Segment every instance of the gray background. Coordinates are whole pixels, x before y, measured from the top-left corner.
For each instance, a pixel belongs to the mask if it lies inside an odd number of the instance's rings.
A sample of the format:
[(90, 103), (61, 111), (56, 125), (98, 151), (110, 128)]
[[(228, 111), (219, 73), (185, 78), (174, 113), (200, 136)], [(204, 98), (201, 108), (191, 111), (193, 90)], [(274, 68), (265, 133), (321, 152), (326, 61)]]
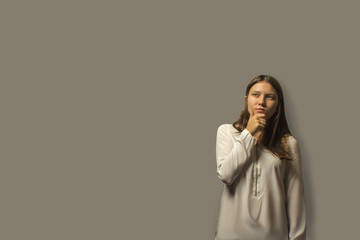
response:
[(359, 116), (358, 82), (359, 70), (359, 5), (351, 1), (124, 1), (27, 1), (7, 3), (1, 3), (1, 154), (0, 181), (1, 185), (0, 238), (8, 240), (15, 239), (198, 239), (208, 240), (214, 237), (223, 183), (216, 176), (215, 153), (216, 130), (221, 123), (234, 123), (243, 107), (245, 88), (249, 81), (258, 74), (269, 74), (279, 79), (285, 93), (285, 106), (290, 129), (299, 142), (302, 155), (308, 218), (308, 239), (324, 240), (356, 237), (358, 233), (359, 199), (357, 177), (360, 165), (356, 154)]

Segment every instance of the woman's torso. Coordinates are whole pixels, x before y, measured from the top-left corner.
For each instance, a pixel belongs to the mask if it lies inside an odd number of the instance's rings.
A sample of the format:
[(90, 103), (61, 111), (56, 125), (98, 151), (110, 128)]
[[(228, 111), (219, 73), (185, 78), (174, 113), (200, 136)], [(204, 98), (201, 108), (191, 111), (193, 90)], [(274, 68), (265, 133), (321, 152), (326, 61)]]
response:
[[(285, 160), (281, 160), (275, 155), (269, 151), (259, 146), (256, 146), (255, 153), (251, 155), (250, 163), (243, 168), (241, 173), (234, 181), (231, 185), (224, 185), (221, 201), (216, 238), (216, 240), (247, 240), (251, 239), (266, 240), (283, 240), (288, 239), (287, 235), (288, 231), (286, 215), (284, 186), (283, 182), (285, 173), (286, 164)], [(237, 140), (236, 136), (240, 134), (231, 124), (225, 124), (228, 133), (233, 145)]]

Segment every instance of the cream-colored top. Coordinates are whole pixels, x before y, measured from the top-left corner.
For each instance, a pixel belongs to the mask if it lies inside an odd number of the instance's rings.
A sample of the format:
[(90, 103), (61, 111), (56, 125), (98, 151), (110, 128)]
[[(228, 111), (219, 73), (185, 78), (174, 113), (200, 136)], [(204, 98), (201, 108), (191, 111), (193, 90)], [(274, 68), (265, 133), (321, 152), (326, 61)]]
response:
[(223, 124), (217, 129), (216, 148), (217, 175), (224, 184), (220, 207), (219, 215), (215, 240), (306, 240), (306, 220), (305, 201), (300, 151), (297, 140), (289, 134), (288, 140), (290, 145), (293, 161), (281, 160), (268, 150), (262, 148), (257, 144), (257, 140), (245, 129), (240, 133), (230, 124)]

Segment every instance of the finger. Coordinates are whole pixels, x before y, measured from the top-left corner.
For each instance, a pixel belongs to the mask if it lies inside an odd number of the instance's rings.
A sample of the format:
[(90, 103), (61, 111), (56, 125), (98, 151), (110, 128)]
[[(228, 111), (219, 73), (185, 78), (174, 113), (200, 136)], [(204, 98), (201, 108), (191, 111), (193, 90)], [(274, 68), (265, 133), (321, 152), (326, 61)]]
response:
[(262, 122), (266, 122), (266, 119), (261, 117), (259, 117), (258, 120)]
[(258, 122), (266, 123), (266, 118), (265, 117), (257, 116), (256, 119)]
[(262, 118), (259, 118), (257, 119), (258, 123), (265, 125), (266, 124), (266, 120)]
[(266, 119), (264, 118), (259, 118), (257, 119), (259, 123), (264, 124), (266, 124)]
[(265, 118), (266, 114), (264, 113), (259, 113), (256, 115), (260, 118)]
[(253, 109), (250, 108), (250, 117), (253, 117), (254, 116), (254, 112)]
[(266, 124), (265, 123), (263, 120), (259, 119), (256, 120), (258, 126), (262, 126)]

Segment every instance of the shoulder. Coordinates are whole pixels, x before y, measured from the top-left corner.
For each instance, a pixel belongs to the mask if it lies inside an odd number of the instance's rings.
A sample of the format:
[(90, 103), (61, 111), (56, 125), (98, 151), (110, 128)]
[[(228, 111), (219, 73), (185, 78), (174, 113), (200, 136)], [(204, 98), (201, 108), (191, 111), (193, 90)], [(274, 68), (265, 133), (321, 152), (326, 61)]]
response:
[(282, 138), (282, 141), (288, 143), (290, 144), (288, 145), (294, 146), (292, 145), (297, 144), (297, 140), (296, 139), (293, 135), (289, 134), (285, 134)]
[(299, 145), (297, 139), (293, 136), (289, 134), (287, 134), (286, 137), (288, 145), (290, 151), (289, 153), (294, 157), (298, 158), (300, 154), (300, 150)]
[(298, 144), (297, 140), (293, 135), (289, 134), (285, 134), (282, 138), (281, 141), (284, 146), (289, 150), (293, 152), (295, 148), (298, 148)]
[(288, 137), (289, 144), (292, 149), (298, 147), (298, 142), (296, 138), (294, 136), (290, 135)]
[(223, 138), (232, 139), (234, 141), (238, 139), (241, 133), (235, 128), (234, 128), (232, 124), (224, 123), (226, 124), (222, 124), (218, 127), (217, 134), (218, 138)]
[(217, 129), (218, 134), (220, 132), (224, 132), (234, 135), (239, 134), (239, 131), (232, 126), (232, 124), (227, 123), (223, 123), (225, 124), (221, 124)]
[(231, 125), (232, 124), (225, 123), (223, 124), (222, 124), (216, 129), (219, 131), (228, 130)]

